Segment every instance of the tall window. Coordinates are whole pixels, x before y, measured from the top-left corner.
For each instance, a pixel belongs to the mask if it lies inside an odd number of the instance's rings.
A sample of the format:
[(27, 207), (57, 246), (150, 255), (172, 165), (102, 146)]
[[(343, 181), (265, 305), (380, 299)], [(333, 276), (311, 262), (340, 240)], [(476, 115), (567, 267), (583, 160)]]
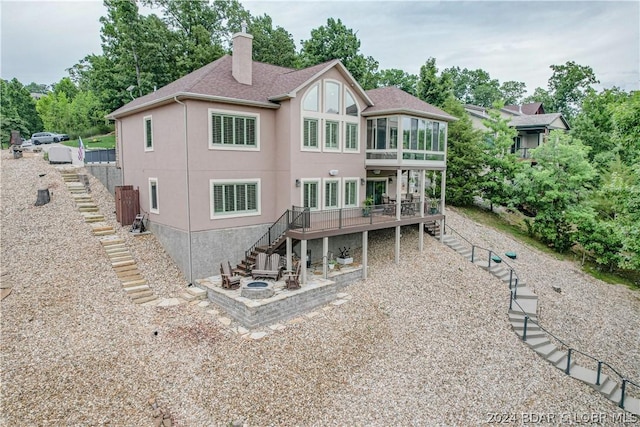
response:
[(335, 150), (339, 149), (338, 135), (339, 133), (339, 122), (333, 121), (325, 121), (325, 149)]
[(330, 209), (339, 208), (339, 180), (325, 180), (324, 185), (324, 209)]
[(318, 148), (318, 119), (304, 119), (303, 142), (303, 146), (306, 148)]
[(303, 206), (312, 210), (316, 210), (319, 209), (319, 181), (306, 181), (303, 185)]
[(242, 149), (258, 149), (258, 116), (238, 115), (219, 112), (210, 109), (210, 148), (224, 148), (231, 149), (235, 148)]
[(320, 87), (317, 85), (310, 89), (305, 98), (303, 104), (303, 110), (308, 111), (319, 112), (318, 104), (319, 106), (319, 96), (318, 92)]
[(157, 178), (149, 178), (149, 211), (152, 213), (159, 214), (158, 190), (158, 182)]
[(224, 216), (238, 216), (259, 214), (259, 181), (230, 182), (211, 180), (212, 202), (212, 209), (213, 217)]
[(343, 207), (353, 207), (357, 206), (358, 202), (358, 179), (344, 179), (344, 200)]
[(350, 92), (348, 91), (349, 90), (345, 91), (345, 114), (350, 116), (357, 117), (358, 115), (358, 106)]
[(153, 151), (153, 135), (152, 116), (147, 116), (143, 118), (144, 124), (144, 133), (145, 147), (145, 151)]
[(327, 81), (325, 84), (325, 113), (340, 114), (340, 86), (337, 82)]
[(346, 123), (346, 127), (345, 150), (358, 150), (358, 125), (355, 123)]

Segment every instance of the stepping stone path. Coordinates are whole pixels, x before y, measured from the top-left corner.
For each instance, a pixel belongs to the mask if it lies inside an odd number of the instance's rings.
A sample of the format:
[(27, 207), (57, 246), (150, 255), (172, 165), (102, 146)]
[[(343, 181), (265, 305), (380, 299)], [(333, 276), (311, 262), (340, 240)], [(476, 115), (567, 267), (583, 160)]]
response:
[(61, 171), (62, 176), (74, 200), (79, 211), (87, 223), (91, 223), (93, 234), (98, 237), (113, 268), (121, 282), (126, 295), (136, 304), (141, 304), (158, 299), (138, 269), (137, 265), (123, 239), (117, 236), (114, 228), (104, 222), (104, 216), (100, 214), (99, 209), (88, 193), (88, 180), (86, 176), (80, 176), (74, 172)]
[[(515, 281), (516, 276), (507, 265), (481, 260), (476, 252), (472, 262), (472, 251), (468, 243), (461, 244), (453, 235), (448, 234), (443, 237), (442, 242), (468, 260), (489, 272), (509, 286), (513, 293), (514, 299), (508, 313), (510, 322), (515, 333), (534, 351), (554, 366), (572, 377), (583, 381), (619, 406), (622, 396), (621, 383), (615, 378), (602, 373), (598, 379), (597, 371), (585, 368), (575, 363), (568, 350), (563, 350), (550, 341), (550, 337), (538, 324), (537, 310), (538, 298), (531, 288), (526, 286), (521, 279)], [(640, 416), (640, 400), (625, 393), (624, 410)], [(511, 258), (509, 252), (507, 256)]]

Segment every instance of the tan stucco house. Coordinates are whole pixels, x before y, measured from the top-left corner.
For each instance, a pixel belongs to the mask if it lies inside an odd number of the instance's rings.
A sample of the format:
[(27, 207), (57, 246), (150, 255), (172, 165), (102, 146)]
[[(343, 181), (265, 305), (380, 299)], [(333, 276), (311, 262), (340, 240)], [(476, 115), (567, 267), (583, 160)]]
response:
[[(366, 232), (375, 228), (396, 227), (399, 242), (399, 225), (415, 224), (422, 229), (426, 221), (441, 221), (444, 217), (444, 199), (439, 200), (438, 214), (428, 210), (424, 195), (427, 179), (437, 172), (444, 189), (446, 164), (447, 123), (456, 118), (394, 87), (364, 91), (338, 59), (299, 70), (280, 67), (252, 61), (252, 36), (243, 32), (233, 35), (233, 55), (221, 58), (145, 96), (134, 100), (108, 115), (116, 124), (118, 167), (122, 170), (122, 183), (139, 189), (141, 210), (148, 215), (150, 227), (190, 281), (219, 273), (220, 262), (242, 263), (248, 252), (266, 238), (270, 247), (286, 241), (287, 252), (302, 256), (314, 247), (312, 259), (326, 262), (328, 243), (335, 252), (340, 244), (364, 249), (366, 275)], [(399, 203), (382, 207), (383, 195), (400, 201), (405, 194), (415, 194), (412, 210)], [(375, 200), (374, 215), (365, 216), (362, 202), (369, 196)]]
[[(545, 113), (542, 103), (537, 102), (520, 105), (510, 105), (506, 106), (500, 110), (501, 118), (510, 118), (510, 126), (514, 128), (518, 131), (518, 135), (514, 139), (514, 143), (512, 147), (512, 152), (517, 154), (522, 159), (531, 159), (531, 151), (546, 141), (550, 132), (557, 129), (568, 131), (569, 125), (561, 113)], [(487, 129), (483, 121), (489, 119), (487, 108), (468, 104), (464, 106), (471, 119), (474, 128), (485, 131)]]

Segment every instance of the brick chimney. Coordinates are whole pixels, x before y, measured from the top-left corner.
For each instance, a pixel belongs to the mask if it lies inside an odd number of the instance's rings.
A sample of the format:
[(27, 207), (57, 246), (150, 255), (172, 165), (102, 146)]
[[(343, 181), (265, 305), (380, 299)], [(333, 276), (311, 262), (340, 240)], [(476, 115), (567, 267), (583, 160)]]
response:
[(232, 59), (232, 76), (240, 83), (248, 85), (252, 85), (252, 44), (253, 36), (246, 33), (246, 24), (243, 22), (241, 32), (235, 33), (232, 37), (232, 44), (233, 48)]

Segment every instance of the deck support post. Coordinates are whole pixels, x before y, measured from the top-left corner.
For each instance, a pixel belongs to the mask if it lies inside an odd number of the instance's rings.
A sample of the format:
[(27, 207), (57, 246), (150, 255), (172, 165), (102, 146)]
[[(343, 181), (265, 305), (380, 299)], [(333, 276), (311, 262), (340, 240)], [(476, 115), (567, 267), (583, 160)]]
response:
[(328, 275), (328, 260), (329, 262), (328, 253), (328, 237), (323, 237), (322, 241), (323, 245), (323, 257), (322, 255), (323, 263), (323, 278), (327, 279)]
[[(425, 213), (425, 170), (420, 170), (419, 186), (420, 202), (420, 217), (424, 219)], [(419, 252), (422, 253), (424, 248), (424, 221), (419, 224)]]
[[(293, 271), (292, 266), (292, 238), (288, 237), (286, 239), (286, 267), (287, 271)], [(300, 263), (301, 261), (302, 263), (302, 257), (301, 259)]]
[(400, 244), (401, 228), (400, 226), (396, 226), (395, 251), (395, 263), (396, 265), (400, 263)]
[(362, 234), (362, 279), (366, 279), (367, 277), (368, 261), (368, 231), (364, 231)]
[(418, 229), (419, 243), (419, 252), (422, 253), (424, 248), (424, 223), (422, 222), (418, 224), (419, 230)]
[(307, 251), (307, 241), (308, 240), (304, 239), (300, 241), (301, 247), (301, 272), (302, 284), (306, 284), (307, 282), (307, 265), (306, 261)]
[(445, 203), (446, 181), (446, 170), (441, 170), (441, 191), (440, 212), (443, 219), (440, 220), (440, 240), (442, 243), (444, 232), (445, 224), (444, 220), (445, 212)]
[(396, 173), (396, 219), (399, 220), (401, 219), (401, 210), (402, 196), (401, 192), (402, 186), (402, 170), (399, 168)]

